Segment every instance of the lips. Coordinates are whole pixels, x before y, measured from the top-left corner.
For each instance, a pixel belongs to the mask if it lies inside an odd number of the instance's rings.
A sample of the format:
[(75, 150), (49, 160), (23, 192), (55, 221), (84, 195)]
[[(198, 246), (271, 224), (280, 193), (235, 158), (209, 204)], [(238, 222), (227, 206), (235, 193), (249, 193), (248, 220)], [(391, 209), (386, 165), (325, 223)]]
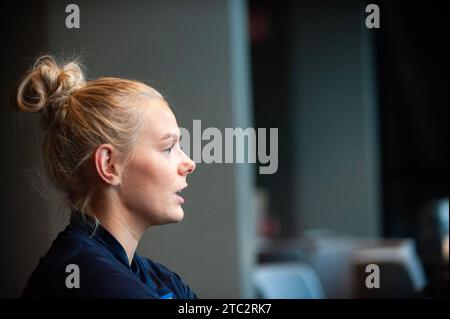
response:
[(181, 192), (186, 188), (187, 188), (188, 185), (185, 185), (185, 186), (178, 190), (175, 194), (175, 195), (177, 199), (180, 204), (183, 204), (185, 200), (184, 199), (184, 198), (180, 196)]
[(177, 194), (175, 194), (176, 197), (178, 202), (181, 204), (183, 204), (185, 200), (184, 199), (184, 198)]
[(187, 183), (186, 185), (181, 188), (175, 192), (177, 193), (175, 194), (180, 194), (182, 191), (188, 187)]

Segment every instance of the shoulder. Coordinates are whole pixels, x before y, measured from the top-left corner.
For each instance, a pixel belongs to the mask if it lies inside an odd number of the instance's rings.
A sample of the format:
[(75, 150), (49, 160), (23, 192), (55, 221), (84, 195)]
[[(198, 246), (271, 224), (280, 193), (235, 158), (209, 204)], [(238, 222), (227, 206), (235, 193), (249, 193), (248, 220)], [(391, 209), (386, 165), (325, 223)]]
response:
[[(80, 295), (84, 298), (102, 298), (136, 299), (159, 298), (157, 293), (144, 284), (123, 265), (104, 255), (86, 246), (79, 254), (69, 261), (72, 264), (77, 266), (78, 275), (80, 279), (79, 285), (79, 289), (75, 291), (75, 295)], [(64, 280), (67, 281), (69, 273), (64, 272)]]
[(45, 256), (41, 258), (38, 265), (33, 272), (23, 293), (22, 298), (141, 298), (157, 298), (158, 295), (132, 275), (124, 265), (116, 261), (107, 249), (102, 249), (84, 238), (60, 233)]

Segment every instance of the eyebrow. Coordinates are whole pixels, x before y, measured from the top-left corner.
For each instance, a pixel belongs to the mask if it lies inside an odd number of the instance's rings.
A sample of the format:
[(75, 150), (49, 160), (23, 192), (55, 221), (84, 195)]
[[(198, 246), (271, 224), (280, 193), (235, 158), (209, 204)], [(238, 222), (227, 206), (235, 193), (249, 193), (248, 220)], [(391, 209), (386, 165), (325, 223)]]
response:
[(181, 141), (182, 140), (182, 136), (177, 134), (171, 133), (169, 133), (167, 134), (160, 139), (160, 141), (162, 141), (168, 139), (172, 139)]

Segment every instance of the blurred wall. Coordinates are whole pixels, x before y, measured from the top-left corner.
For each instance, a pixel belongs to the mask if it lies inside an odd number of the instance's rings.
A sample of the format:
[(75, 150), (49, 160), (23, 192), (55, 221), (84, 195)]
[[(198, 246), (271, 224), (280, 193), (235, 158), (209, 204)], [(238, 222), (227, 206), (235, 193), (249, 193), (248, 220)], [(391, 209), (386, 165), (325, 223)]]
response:
[[(29, 18), (25, 25), (19, 25), (12, 17), (10, 29), (23, 30), (22, 41), (33, 38), (36, 43), (22, 52), (16, 52), (17, 46), (10, 52), (21, 65), (13, 70), (3, 82), (6, 86), (29, 65), (40, 50), (53, 54), (67, 56), (80, 55), (88, 70), (88, 77), (117, 76), (147, 81), (163, 94), (172, 106), (181, 126), (191, 130), (193, 119), (201, 119), (203, 128), (212, 126), (218, 128), (251, 126), (247, 44), (246, 39), (246, 6), (244, 1), (234, 0), (208, 1), (177, 1), (117, 1), (107, 2), (77, 1), (81, 12), (81, 29), (66, 29), (65, 24), (67, 1), (46, 1), (31, 12), (29, 6), (16, 7), (9, 14), (15, 16), (26, 12)], [(150, 229), (142, 239), (138, 248), (139, 253), (163, 263), (180, 275), (200, 297), (221, 298), (251, 297), (253, 293), (249, 276), (253, 263), (253, 177), (251, 167), (246, 165), (213, 165), (197, 164), (197, 171), (187, 180), (191, 187), (186, 191), (185, 218), (182, 223)], [(24, 114), (15, 121), (24, 127), (11, 133), (10, 113), (2, 107), (2, 145), (6, 145), (8, 155), (2, 158), (2, 202), (2, 240), (1, 297), (16, 297), (23, 288), (28, 276), (48, 247), (50, 242), (67, 221), (67, 211), (59, 209), (61, 195), (51, 188), (46, 199), (38, 195), (26, 171), (38, 164), (41, 148), (35, 141), (36, 123), (27, 123), (31, 117)], [(10, 41), (17, 41), (17, 36), (12, 32)]]
[(372, 44), (372, 37), (377, 30), (365, 28), (365, 5), (363, 1), (350, 0), (348, 1), (308, 1), (294, 2), (288, 19), (293, 23), (290, 35), (291, 51), (290, 96), (293, 107), (291, 124), (294, 130), (292, 141), (293, 155), (297, 160), (293, 167), (294, 188), (293, 205), (297, 234), (309, 229), (327, 229), (337, 233), (358, 236), (380, 236), (379, 185), (378, 123), (376, 109), (377, 105)]
[(47, 14), (45, 5), (34, 2), (22, 3), (7, 3), (1, 13), (1, 28), (3, 44), (2, 57), (2, 73), (0, 77), (0, 141), (2, 149), (0, 163), (0, 237), (0, 298), (7, 298), (19, 296), (32, 269), (37, 263), (39, 258), (50, 244), (54, 234), (51, 219), (55, 218), (57, 209), (53, 208), (51, 200), (44, 200), (50, 196), (42, 186), (45, 181), (40, 179), (37, 173), (40, 162), (40, 151), (39, 127), (36, 116), (21, 116), (17, 113), (13, 112), (9, 105), (9, 97), (15, 83), (32, 62), (39, 50), (45, 47), (46, 38), (44, 22)]

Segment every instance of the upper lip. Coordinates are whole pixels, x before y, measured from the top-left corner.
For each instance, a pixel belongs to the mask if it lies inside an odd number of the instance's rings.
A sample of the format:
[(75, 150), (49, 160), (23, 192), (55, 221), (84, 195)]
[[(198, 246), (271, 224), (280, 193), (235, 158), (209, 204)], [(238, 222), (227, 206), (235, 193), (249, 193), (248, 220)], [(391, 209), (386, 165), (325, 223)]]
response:
[(181, 191), (188, 187), (187, 183), (186, 185), (181, 188), (180, 189), (176, 191), (176, 193), (180, 193)]

